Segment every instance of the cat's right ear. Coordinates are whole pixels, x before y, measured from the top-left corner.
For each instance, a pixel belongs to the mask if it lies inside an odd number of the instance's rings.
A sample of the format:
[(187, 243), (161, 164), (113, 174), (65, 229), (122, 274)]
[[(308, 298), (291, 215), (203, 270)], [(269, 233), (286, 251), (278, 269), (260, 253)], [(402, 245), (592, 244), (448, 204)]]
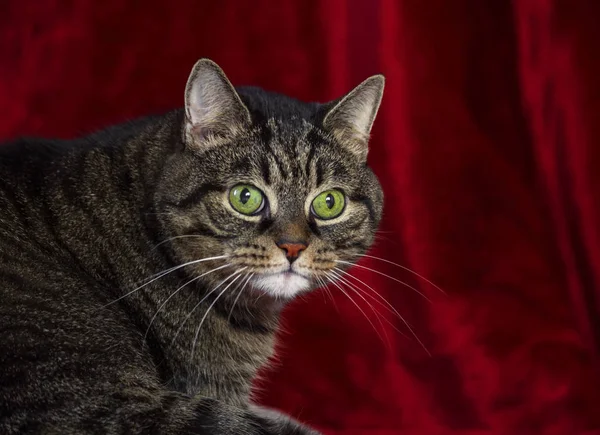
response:
[(220, 67), (210, 59), (201, 59), (195, 64), (187, 83), (185, 93), (185, 112), (186, 116), (185, 139), (187, 146), (194, 148), (205, 149), (215, 145), (223, 139), (233, 137), (251, 124), (251, 114)]
[(325, 116), (323, 122), (324, 127), (329, 130), (341, 145), (358, 157), (361, 161), (366, 162), (369, 136), (382, 99), (385, 82), (384, 75), (375, 75), (365, 80), (344, 97), (337, 101)]

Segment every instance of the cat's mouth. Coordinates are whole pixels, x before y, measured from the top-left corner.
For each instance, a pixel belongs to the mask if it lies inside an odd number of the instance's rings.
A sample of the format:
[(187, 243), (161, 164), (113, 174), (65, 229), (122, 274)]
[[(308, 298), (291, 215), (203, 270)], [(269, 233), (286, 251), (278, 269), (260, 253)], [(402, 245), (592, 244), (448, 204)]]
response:
[(311, 289), (311, 280), (306, 276), (295, 271), (290, 268), (284, 271), (274, 273), (258, 274), (253, 277), (250, 282), (253, 288), (275, 297), (289, 298), (293, 297), (299, 293)]

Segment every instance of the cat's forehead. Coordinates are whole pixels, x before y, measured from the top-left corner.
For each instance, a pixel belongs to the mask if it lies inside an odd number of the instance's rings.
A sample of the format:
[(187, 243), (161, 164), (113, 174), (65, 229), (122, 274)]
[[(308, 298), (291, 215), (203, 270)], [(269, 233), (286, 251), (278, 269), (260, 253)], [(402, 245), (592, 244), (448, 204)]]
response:
[(263, 132), (259, 146), (261, 158), (261, 171), (265, 177), (283, 186), (291, 184), (298, 188), (303, 187), (308, 187), (313, 184), (320, 184), (324, 181), (323, 176), (327, 175), (323, 170), (322, 166), (328, 163), (340, 162), (343, 156), (337, 153), (329, 138), (316, 126), (305, 119), (292, 117), (293, 118), (281, 119), (271, 118), (265, 124), (264, 128), (269, 130), (267, 134)]
[(318, 128), (310, 121), (299, 116), (291, 116), (284, 118), (269, 118), (264, 124), (263, 128), (268, 129), (272, 140), (276, 141), (283, 145), (304, 142), (308, 139), (309, 134)]
[(338, 188), (352, 190), (360, 176), (361, 167), (354, 156), (341, 147), (317, 125), (303, 117), (273, 117), (256, 124), (241, 137), (227, 146), (215, 148), (209, 152), (202, 167), (210, 169), (204, 173), (204, 178), (220, 179), (227, 186), (239, 183), (249, 183), (283, 198), (304, 197), (314, 193), (318, 189)]
[(309, 156), (314, 157), (325, 157), (325, 155), (329, 155), (331, 159), (339, 159), (348, 157), (337, 147), (333, 138), (322, 130), (320, 126), (307, 119), (295, 116), (287, 118), (271, 118), (262, 125), (262, 130), (259, 141), (262, 148), (262, 152), (270, 153), (283, 158), (288, 158), (290, 166), (301, 165), (307, 162), (303, 160)]

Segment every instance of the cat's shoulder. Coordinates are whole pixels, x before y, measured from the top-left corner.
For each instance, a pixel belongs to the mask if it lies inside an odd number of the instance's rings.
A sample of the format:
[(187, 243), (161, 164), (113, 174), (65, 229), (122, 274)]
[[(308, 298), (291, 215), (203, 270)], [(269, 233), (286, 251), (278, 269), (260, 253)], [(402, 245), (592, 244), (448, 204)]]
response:
[(76, 139), (72, 140), (50, 139), (38, 137), (21, 137), (0, 144), (0, 164), (6, 168), (12, 168), (16, 169), (25, 164), (30, 164), (36, 161), (44, 161), (48, 162), (57, 156), (65, 154), (69, 149), (77, 147), (80, 140)]

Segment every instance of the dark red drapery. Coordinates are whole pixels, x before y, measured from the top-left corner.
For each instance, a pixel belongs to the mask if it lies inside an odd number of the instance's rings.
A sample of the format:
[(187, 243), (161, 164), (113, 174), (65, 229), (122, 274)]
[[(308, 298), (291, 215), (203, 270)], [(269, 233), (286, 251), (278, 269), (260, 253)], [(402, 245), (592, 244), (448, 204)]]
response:
[(209, 2), (36, 0), (0, 2), (0, 138), (27, 134), (69, 137), (119, 121), (180, 106), (186, 77), (197, 57), (209, 57), (220, 63), (235, 84), (254, 84), (312, 101), (337, 97), (371, 74), (382, 71), (388, 78), (383, 106), (376, 124), (369, 159), (383, 182), (387, 200), (380, 241), (371, 254), (408, 266), (437, 283), (448, 295), (399, 268), (371, 258), (360, 263), (405, 281), (430, 297), (431, 304), (399, 283), (361, 268), (354, 274), (390, 301), (411, 326), (431, 357), (401, 321), (370, 297), (364, 297), (387, 318), (380, 323), (362, 299), (353, 296), (370, 321), (334, 286), (335, 305), (319, 292), (292, 306), (286, 314), (287, 333), (278, 360), (260, 384), (263, 402), (285, 410), (331, 434), (577, 434), (600, 429), (600, 316), (600, 126), (600, 3), (593, 0), (444, 1), (372, 0)]

